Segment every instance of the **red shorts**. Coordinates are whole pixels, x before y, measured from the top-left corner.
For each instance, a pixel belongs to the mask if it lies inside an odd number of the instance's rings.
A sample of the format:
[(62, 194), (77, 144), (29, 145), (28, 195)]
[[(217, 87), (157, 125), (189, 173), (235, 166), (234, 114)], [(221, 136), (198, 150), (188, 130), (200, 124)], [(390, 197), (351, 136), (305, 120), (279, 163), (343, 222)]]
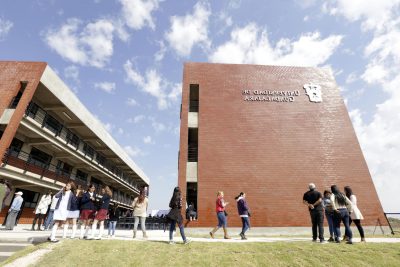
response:
[(82, 220), (86, 220), (93, 219), (95, 214), (95, 211), (93, 210), (88, 210), (84, 209), (86, 210), (82, 210), (80, 214), (80, 219)]
[(107, 209), (100, 209), (96, 214), (95, 219), (99, 221), (102, 221), (106, 219), (108, 211)]

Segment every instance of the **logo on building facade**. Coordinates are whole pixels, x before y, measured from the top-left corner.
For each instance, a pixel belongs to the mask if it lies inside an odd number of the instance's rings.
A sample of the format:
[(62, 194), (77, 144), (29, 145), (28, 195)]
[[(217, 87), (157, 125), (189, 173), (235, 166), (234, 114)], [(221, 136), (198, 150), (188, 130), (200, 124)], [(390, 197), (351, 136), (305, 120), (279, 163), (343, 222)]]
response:
[(309, 83), (311, 84), (306, 84), (302, 87), (305, 89), (306, 93), (306, 95), (308, 95), (310, 101), (313, 102), (322, 102), (322, 97), (321, 86), (315, 84)]

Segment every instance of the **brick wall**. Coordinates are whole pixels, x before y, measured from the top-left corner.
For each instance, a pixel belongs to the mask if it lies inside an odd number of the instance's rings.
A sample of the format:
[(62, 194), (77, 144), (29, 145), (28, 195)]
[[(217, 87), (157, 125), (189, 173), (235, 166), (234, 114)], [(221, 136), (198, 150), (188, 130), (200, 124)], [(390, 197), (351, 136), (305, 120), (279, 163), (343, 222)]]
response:
[(28, 83), (16, 109), (0, 140), (0, 163), (6, 150), (9, 146), (17, 130), (26, 108), (31, 100), (36, 89), (39, 83), (40, 79), (47, 64), (43, 62), (26, 62), (4, 61), (0, 61), (0, 117), (6, 108), (8, 108), (12, 100), (17, 94), (21, 86), (21, 81), (27, 81)]
[[(179, 173), (179, 185), (186, 194), (187, 129), (189, 90), (189, 84), (200, 84), (199, 121), (198, 220), (193, 226), (212, 226), (216, 224), (215, 205), (216, 191), (221, 190), (225, 192), (225, 200), (230, 202), (228, 209), (230, 226), (241, 226), (240, 219), (237, 215), (236, 204), (233, 198), (241, 191), (246, 192), (248, 203), (252, 211), (251, 222), (253, 226), (310, 226), (310, 219), (307, 209), (302, 203), (302, 197), (310, 182), (315, 183), (318, 190), (328, 189), (332, 184), (336, 184), (343, 190), (343, 186), (350, 185), (357, 196), (360, 208), (365, 218), (364, 225), (375, 225), (377, 218), (385, 222), (381, 205), (347, 111), (337, 86), (329, 70), (311, 68), (193, 63), (187, 63), (184, 68), (183, 79)], [(288, 103), (276, 102), (244, 101), (242, 93), (244, 89), (252, 90), (291, 91), (298, 90), (301, 95), (294, 97), (295, 101)], [(319, 103), (310, 102), (302, 86), (310, 82), (321, 85), (323, 102)]]

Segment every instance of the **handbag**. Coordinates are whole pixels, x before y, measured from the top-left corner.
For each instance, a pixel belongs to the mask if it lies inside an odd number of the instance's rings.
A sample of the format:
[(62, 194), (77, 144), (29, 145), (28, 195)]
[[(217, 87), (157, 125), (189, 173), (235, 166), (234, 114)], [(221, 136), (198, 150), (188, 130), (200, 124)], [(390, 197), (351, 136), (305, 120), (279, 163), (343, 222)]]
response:
[(228, 216), (228, 214), (224, 209), (224, 215), (227, 216)]

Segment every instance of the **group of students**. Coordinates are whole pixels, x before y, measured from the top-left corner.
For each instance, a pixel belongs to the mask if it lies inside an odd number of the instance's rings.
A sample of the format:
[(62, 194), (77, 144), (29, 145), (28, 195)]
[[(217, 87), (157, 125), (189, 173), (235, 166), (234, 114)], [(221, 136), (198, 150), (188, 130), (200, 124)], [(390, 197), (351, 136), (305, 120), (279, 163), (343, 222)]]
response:
[[(85, 192), (80, 186), (78, 189), (73, 181), (69, 181), (59, 192), (54, 195), (54, 211), (52, 213), (54, 223), (50, 237), (48, 239), (52, 242), (59, 242), (56, 238), (56, 232), (59, 227), (63, 227), (63, 238), (67, 238), (68, 234), (69, 225), (72, 224), (72, 232), (70, 236), (71, 240), (76, 237), (77, 227), (77, 220), (80, 219), (82, 223), (80, 229), (80, 238), (93, 239), (101, 239), (104, 231), (104, 222), (107, 218), (112, 192), (110, 188), (106, 186), (101, 189), (101, 197), (97, 206), (96, 200), (98, 201), (97, 195), (95, 191), (96, 187), (91, 183)], [(100, 225), (98, 234), (96, 238), (95, 237), (98, 223)], [(92, 230), (90, 236), (88, 233), (90, 229)], [(34, 230), (34, 225), (32, 227)]]
[[(364, 230), (361, 224), (363, 217), (357, 206), (357, 198), (350, 186), (344, 186), (344, 194), (340, 191), (337, 185), (332, 185), (330, 191), (325, 189), (323, 197), (316, 189), (315, 184), (311, 183), (309, 185), (309, 191), (306, 192), (303, 197), (303, 203), (308, 207), (312, 223), (313, 241), (317, 241), (317, 236), (322, 244), (326, 242), (324, 238), (324, 230), (323, 226), (324, 218), (324, 213), (328, 223), (330, 235), (329, 242), (333, 242), (340, 243), (342, 240), (348, 244), (353, 244), (353, 234), (350, 225), (354, 222), (357, 227), (361, 238), (361, 242), (365, 242)], [(342, 221), (345, 228), (345, 234), (341, 241), (341, 233), (340, 229)]]

